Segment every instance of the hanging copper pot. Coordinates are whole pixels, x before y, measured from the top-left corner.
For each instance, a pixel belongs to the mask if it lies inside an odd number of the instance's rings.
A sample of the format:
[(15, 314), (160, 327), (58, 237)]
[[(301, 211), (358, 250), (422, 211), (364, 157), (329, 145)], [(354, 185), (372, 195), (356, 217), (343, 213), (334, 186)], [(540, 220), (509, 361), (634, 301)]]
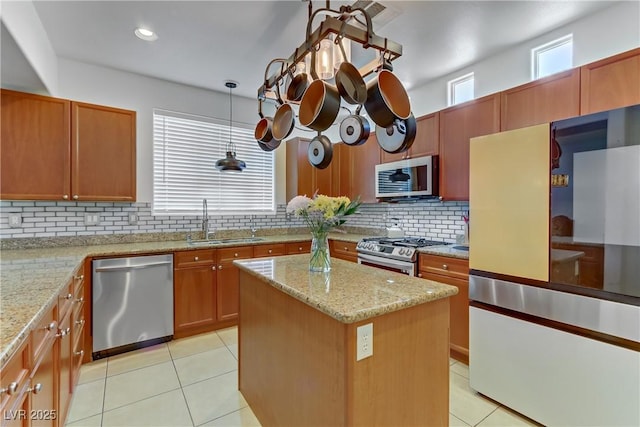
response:
[(322, 80), (314, 80), (309, 86), (305, 92), (300, 103), (299, 116), (299, 120), (300, 124), (320, 132), (326, 130), (335, 120), (338, 114), (340, 107), (340, 95), (336, 87), (327, 83)]
[(398, 153), (403, 152), (409, 149), (415, 139), (417, 128), (415, 117), (411, 113), (409, 118), (405, 120), (396, 119), (392, 125), (387, 127), (376, 126), (376, 135), (378, 142), (383, 151), (390, 153)]
[(319, 169), (325, 169), (331, 163), (333, 152), (333, 147), (328, 137), (319, 134), (311, 140), (308, 149), (308, 160), (313, 166)]
[(286, 103), (279, 107), (274, 116), (272, 127), (272, 134), (274, 139), (281, 141), (290, 135), (294, 128), (295, 124), (295, 113), (290, 104)]
[(392, 125), (396, 119), (405, 120), (409, 118), (411, 114), (411, 109), (409, 97), (404, 87), (398, 78), (390, 71), (386, 69), (382, 69), (378, 72), (378, 76), (367, 84), (367, 98), (364, 104), (370, 118), (379, 126), (385, 128)]

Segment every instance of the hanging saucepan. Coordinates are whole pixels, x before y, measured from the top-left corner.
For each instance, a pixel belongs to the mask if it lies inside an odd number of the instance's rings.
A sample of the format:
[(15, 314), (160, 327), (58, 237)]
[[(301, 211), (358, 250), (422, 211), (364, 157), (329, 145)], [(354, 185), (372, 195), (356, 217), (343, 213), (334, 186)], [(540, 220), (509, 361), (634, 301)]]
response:
[(347, 145), (354, 146), (364, 144), (368, 139), (370, 135), (370, 125), (367, 119), (360, 115), (361, 105), (357, 109), (355, 114), (353, 114), (342, 120), (339, 131), (341, 140)]
[(409, 118), (405, 120), (396, 119), (391, 126), (385, 127), (377, 126), (375, 132), (378, 143), (384, 152), (393, 153), (399, 153), (408, 150), (412, 145), (416, 135), (416, 120), (411, 112)]
[[(338, 91), (344, 100), (348, 103), (354, 105), (363, 104), (367, 98), (367, 86), (358, 69), (353, 65), (345, 60), (341, 64), (335, 76), (335, 80)], [(339, 46), (343, 53), (343, 57), (347, 58), (342, 44), (342, 40), (339, 40)]]
[(340, 109), (340, 95), (336, 87), (318, 78), (315, 68), (315, 51), (312, 51), (311, 72), (314, 80), (308, 87), (304, 94), (300, 103), (299, 116), (299, 120), (300, 124), (320, 132), (325, 130), (331, 126), (335, 120)]
[[(304, 93), (308, 86), (309, 82), (309, 76), (306, 72), (301, 72), (295, 75), (294, 76), (290, 68), (288, 77), (289, 81), (286, 91), (286, 96), (288, 100), (293, 101), (300, 101)], [(299, 56), (298, 55), (298, 51), (296, 48), (295, 57)]]
[(262, 100), (259, 100), (259, 115), (261, 118), (257, 124), (255, 128), (254, 135), (255, 139), (263, 143), (267, 143), (273, 140), (272, 127), (273, 123), (273, 119), (270, 117), (265, 117), (262, 111)]
[(294, 128), (295, 124), (295, 113), (291, 105), (287, 103), (285, 103), (278, 108), (274, 116), (272, 128), (272, 134), (275, 140), (281, 141), (290, 135)]
[(325, 169), (331, 163), (333, 151), (333, 148), (329, 138), (319, 133), (318, 135), (311, 140), (308, 149), (308, 160), (313, 166), (319, 169)]
[(269, 143), (268, 144), (258, 141), (257, 141), (260, 148), (264, 151), (269, 152), (275, 150), (280, 145), (280, 141), (274, 139)]
[(367, 84), (367, 98), (364, 104), (367, 111), (372, 120), (379, 126), (386, 127), (393, 125), (395, 119), (406, 120), (410, 117), (411, 113), (410, 101), (405, 89), (399, 79), (390, 71), (383, 68), (378, 72), (378, 76)]

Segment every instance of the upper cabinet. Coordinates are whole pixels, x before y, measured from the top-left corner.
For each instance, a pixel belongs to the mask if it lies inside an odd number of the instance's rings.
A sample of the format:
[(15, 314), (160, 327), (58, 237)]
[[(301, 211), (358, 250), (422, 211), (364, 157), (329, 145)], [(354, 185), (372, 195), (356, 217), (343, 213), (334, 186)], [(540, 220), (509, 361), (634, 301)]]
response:
[(70, 180), (71, 151), (70, 146), (71, 122), (71, 102), (66, 100), (5, 90), (0, 91), (1, 106), (0, 178), (0, 198), (7, 199), (57, 200), (69, 199), (71, 193)]
[(371, 203), (375, 203), (377, 200), (375, 194), (375, 166), (381, 162), (381, 155), (382, 151), (379, 146), (376, 137), (373, 132), (364, 144), (357, 146), (349, 146), (343, 143), (337, 144), (339, 155), (339, 159), (336, 163), (339, 180), (338, 195), (343, 195), (353, 199), (360, 198), (360, 202)]
[(577, 116), (580, 114), (580, 69), (576, 68), (571, 70), (559, 73), (501, 92), (501, 130), (511, 130)]
[(298, 195), (306, 195), (311, 198), (315, 193), (329, 195), (333, 195), (337, 184), (334, 172), (337, 154), (335, 144), (334, 145), (333, 159), (330, 165), (324, 169), (315, 168), (308, 160), (308, 148), (311, 140), (300, 138), (295, 138), (285, 143), (287, 152), (286, 187), (287, 201)]
[(500, 132), (500, 94), (491, 95), (448, 108), (440, 112), (440, 130), (439, 151), (440, 173), (440, 196), (442, 200), (458, 200), (465, 201), (469, 200), (469, 139), (475, 137)]
[(1, 167), (0, 198), (12, 200), (61, 200), (136, 201), (136, 112), (18, 92), (1, 90), (2, 141), (0, 141)]
[(581, 67), (581, 78), (580, 93), (581, 99), (580, 114), (583, 115), (633, 105), (640, 103), (640, 47)]
[(382, 163), (384, 163), (401, 160), (407, 158), (414, 158), (418, 157), (438, 154), (439, 130), (439, 113), (438, 112), (422, 116), (416, 119), (416, 137), (410, 149), (405, 152), (393, 154), (381, 151)]

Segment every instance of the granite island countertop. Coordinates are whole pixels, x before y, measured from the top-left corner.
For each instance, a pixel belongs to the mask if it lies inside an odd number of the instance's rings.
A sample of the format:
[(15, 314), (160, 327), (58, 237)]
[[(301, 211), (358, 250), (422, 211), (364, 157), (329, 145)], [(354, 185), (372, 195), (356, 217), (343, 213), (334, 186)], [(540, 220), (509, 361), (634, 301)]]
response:
[(233, 263), (243, 270), (287, 294), (343, 323), (352, 323), (428, 302), (452, 296), (458, 293), (458, 288), (433, 281), (376, 268), (338, 259), (332, 259), (332, 270), (327, 273), (313, 273), (308, 270), (309, 254), (302, 254), (247, 260), (237, 260)]
[[(74, 272), (84, 261), (86, 257), (95, 257), (171, 253), (176, 251), (251, 245), (272, 244), (311, 240), (310, 233), (263, 236), (263, 240), (252, 242), (235, 242), (193, 246), (182, 240), (135, 243), (122, 243), (98, 245), (61, 247), (38, 249), (16, 249), (0, 251), (0, 364), (1, 367), (28, 336), (30, 331), (48, 310), (56, 304), (58, 294), (72, 278)], [(357, 234), (331, 233), (329, 237), (336, 240), (356, 242), (366, 236)]]
[(458, 244), (448, 244), (440, 246), (430, 246), (426, 247), (418, 248), (418, 252), (426, 254), (442, 256), (457, 258), (462, 259), (469, 259), (469, 250), (465, 250), (453, 249), (456, 247), (465, 246)]

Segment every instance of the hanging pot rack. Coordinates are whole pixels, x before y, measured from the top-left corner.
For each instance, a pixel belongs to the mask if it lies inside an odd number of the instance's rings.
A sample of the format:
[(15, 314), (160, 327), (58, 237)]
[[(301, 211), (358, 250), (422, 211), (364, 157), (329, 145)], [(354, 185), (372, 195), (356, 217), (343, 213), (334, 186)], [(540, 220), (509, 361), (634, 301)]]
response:
[[(341, 6), (339, 10), (332, 9), (327, 0), (327, 6), (312, 12), (312, 5), (309, 1), (309, 16), (306, 32), (306, 39), (294, 52), (289, 58), (275, 58), (267, 65), (263, 84), (258, 90), (258, 100), (274, 99), (279, 102), (274, 93), (274, 88), (281, 84), (286, 76), (293, 72), (298, 64), (304, 61), (307, 55), (318, 49), (320, 42), (333, 34), (337, 37), (335, 41), (336, 45), (343, 37), (362, 45), (364, 49), (372, 48), (378, 50), (385, 61), (390, 62), (402, 56), (402, 45), (389, 39), (378, 36), (373, 31), (371, 18), (367, 11), (361, 8), (353, 8), (347, 5)], [(380, 68), (380, 61), (376, 58), (358, 69), (361, 75), (365, 77)], [(359, 28), (349, 23), (352, 19), (356, 20), (359, 14), (365, 16), (366, 29)], [(320, 12), (327, 15), (316, 30), (311, 32), (312, 22)], [(269, 76), (269, 71), (274, 63), (281, 63), (280, 69)]]

